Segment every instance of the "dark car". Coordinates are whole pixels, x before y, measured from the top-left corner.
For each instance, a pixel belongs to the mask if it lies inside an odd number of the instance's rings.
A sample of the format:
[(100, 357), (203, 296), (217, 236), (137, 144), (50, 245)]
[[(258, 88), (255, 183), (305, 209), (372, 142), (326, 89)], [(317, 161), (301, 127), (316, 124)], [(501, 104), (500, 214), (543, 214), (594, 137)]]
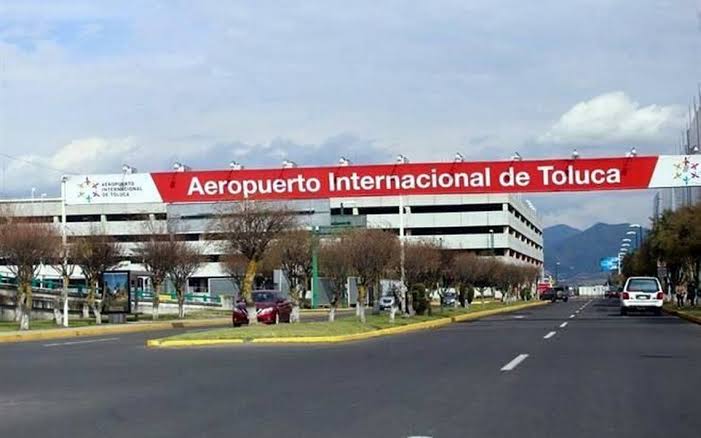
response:
[(446, 292), (441, 299), (442, 301), (442, 305), (445, 307), (449, 307), (454, 306), (456, 305), (457, 297), (455, 293), (451, 292)]
[(567, 288), (562, 286), (557, 286), (555, 287), (551, 287), (547, 289), (541, 294), (540, 299), (543, 300), (549, 300), (553, 302), (560, 300), (564, 302), (567, 302), (569, 298), (569, 292)]
[[(290, 322), (290, 317), (293, 305), (281, 292), (274, 290), (258, 290), (252, 292), (252, 297), (255, 304), (257, 321), (264, 324), (275, 324), (279, 322)], [(232, 313), (232, 322), (234, 327), (238, 327), (245, 324), (249, 324), (249, 315), (244, 300), (238, 300)]]
[(622, 290), (622, 288), (611, 288), (605, 293), (605, 297), (608, 298), (619, 298), (620, 296), (620, 290)]

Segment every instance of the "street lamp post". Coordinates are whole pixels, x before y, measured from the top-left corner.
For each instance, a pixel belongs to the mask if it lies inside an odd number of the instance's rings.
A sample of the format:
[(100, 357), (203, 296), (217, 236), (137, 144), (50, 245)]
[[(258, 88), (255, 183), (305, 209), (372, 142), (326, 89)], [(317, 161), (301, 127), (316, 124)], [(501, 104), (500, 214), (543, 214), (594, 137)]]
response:
[[(68, 177), (66, 176), (62, 176), (61, 181), (61, 227), (62, 249), (62, 260), (61, 262), (63, 266), (64, 276), (67, 270), (68, 258), (66, 221), (66, 184)], [(68, 296), (67, 285), (64, 283), (63, 322), (63, 326), (68, 328)]]
[(638, 245), (639, 247), (642, 243), (642, 226), (639, 224), (632, 224), (631, 223), (630, 228), (635, 228), (636, 237), (636, 241), (640, 243)]
[[(405, 312), (410, 313), (409, 307), (408, 290), (406, 286), (405, 269), (405, 230), (404, 217), (405, 211), (403, 194), (400, 192), (398, 197), (399, 209), (399, 229), (400, 251), (400, 282), (401, 292), (405, 302)], [(398, 165), (409, 163), (409, 160), (405, 155), (399, 154), (396, 161)]]
[(555, 282), (556, 286), (558, 284), (559, 270), (560, 262), (558, 261), (555, 266), (556, 267), (555, 274)]

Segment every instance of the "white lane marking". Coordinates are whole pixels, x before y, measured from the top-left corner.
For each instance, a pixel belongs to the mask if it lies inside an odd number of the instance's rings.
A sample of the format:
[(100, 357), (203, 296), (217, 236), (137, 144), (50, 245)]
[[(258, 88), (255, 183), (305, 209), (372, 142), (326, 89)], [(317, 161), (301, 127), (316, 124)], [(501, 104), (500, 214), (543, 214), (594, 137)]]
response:
[(581, 311), (579, 310), (578, 310), (574, 313), (577, 314)]
[(563, 328), (567, 326), (568, 322), (563, 322), (560, 326), (560, 328)]
[(44, 344), (43, 346), (46, 347), (67, 346), (72, 345), (83, 344), (96, 343), (101, 342), (114, 341), (120, 339), (115, 337), (116, 338), (106, 338), (93, 340), (75, 341), (74, 341), (59, 343)]
[(522, 319), (526, 317), (523, 315), (517, 315), (513, 317), (516, 319)]
[(575, 316), (576, 315), (572, 314), (568, 317), (570, 318), (574, 318)]
[(544, 336), (544, 339), (548, 339), (554, 336), (557, 333), (554, 331), (552, 331), (550, 332)]
[(510, 371), (514, 369), (530, 355), (527, 354), (520, 354), (517, 356), (512, 360), (501, 368), (501, 371)]

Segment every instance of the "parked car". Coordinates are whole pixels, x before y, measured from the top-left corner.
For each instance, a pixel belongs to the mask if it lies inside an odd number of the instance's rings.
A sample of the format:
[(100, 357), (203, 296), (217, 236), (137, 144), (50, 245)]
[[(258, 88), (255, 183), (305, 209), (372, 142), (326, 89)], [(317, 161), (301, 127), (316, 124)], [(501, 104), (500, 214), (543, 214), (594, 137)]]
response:
[(657, 315), (661, 315), (664, 298), (663, 290), (659, 281), (656, 277), (630, 277), (627, 280), (620, 295), (620, 311), (621, 315), (625, 315), (632, 310), (651, 310)]
[(391, 309), (395, 302), (395, 298), (392, 296), (387, 295), (381, 297), (379, 303), (379, 307), (380, 311), (388, 310)]
[(457, 298), (456, 294), (451, 292), (448, 292), (443, 295), (442, 300), (442, 305), (445, 307), (452, 307), (456, 305)]
[(568, 288), (561, 286), (557, 286), (555, 287), (551, 287), (547, 289), (541, 294), (540, 299), (543, 300), (549, 300), (553, 302), (560, 300), (564, 302), (567, 302), (569, 298), (569, 292)]
[[(257, 322), (265, 324), (275, 324), (279, 322), (290, 322), (290, 317), (293, 304), (278, 291), (274, 290), (258, 290), (252, 292), (252, 297), (255, 304)], [(232, 322), (234, 327), (238, 327), (245, 324), (249, 324), (249, 315), (244, 300), (239, 300), (234, 307), (232, 314)]]

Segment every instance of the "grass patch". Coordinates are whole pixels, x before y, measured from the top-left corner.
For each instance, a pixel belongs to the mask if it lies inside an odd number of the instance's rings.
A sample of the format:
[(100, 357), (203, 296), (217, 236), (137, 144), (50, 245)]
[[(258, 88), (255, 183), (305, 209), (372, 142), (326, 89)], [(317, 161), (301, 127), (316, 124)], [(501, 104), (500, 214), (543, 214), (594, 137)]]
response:
[[(61, 326), (57, 326), (53, 320), (34, 320), (30, 322), (30, 330), (55, 329), (64, 328)], [(96, 324), (95, 323), (94, 319), (69, 319), (69, 327), (83, 327)], [(15, 322), (0, 322), (0, 332), (19, 331), (19, 323)]]
[[(231, 317), (231, 310), (223, 310), (213, 309), (211, 310), (198, 310), (185, 313), (185, 320), (204, 319), (209, 319)], [(166, 314), (160, 313), (157, 321), (170, 321), (179, 319), (177, 314)], [(138, 319), (140, 321), (152, 321), (152, 316), (149, 314), (139, 314)]]
[[(199, 310), (186, 313), (185, 320), (225, 318), (231, 318), (231, 310)], [(32, 320), (30, 323), (30, 330), (57, 329), (64, 328), (61, 326), (57, 326), (53, 320)], [(69, 328), (75, 328), (95, 325), (94, 318), (87, 319), (77, 318), (69, 318)], [(19, 330), (19, 323), (12, 321), (0, 321), (0, 333)], [(165, 322), (177, 320), (177, 314), (172, 314), (165, 315), (161, 314), (156, 322)], [(137, 321), (152, 322), (151, 315), (144, 314), (140, 314)], [(132, 314), (127, 319), (129, 323), (137, 320)], [(103, 315), (103, 325), (111, 325), (107, 323), (107, 316)]]
[(170, 340), (232, 339), (241, 339), (248, 340), (258, 338), (297, 337), (312, 337), (346, 335), (367, 332), (387, 328), (400, 326), (486, 310), (509, 307), (524, 303), (520, 302), (507, 305), (497, 302), (481, 304), (474, 303), (469, 309), (457, 308), (446, 308), (442, 312), (437, 308), (433, 310), (433, 315), (429, 316), (425, 315), (408, 318), (397, 316), (394, 323), (390, 323), (388, 314), (372, 315), (366, 313), (366, 324), (359, 322), (354, 315), (337, 317), (336, 322), (304, 322), (295, 324), (261, 325), (247, 326), (236, 328), (213, 329), (204, 331), (190, 332), (166, 338)]
[(701, 318), (701, 306), (694, 306), (692, 307), (687, 305), (687, 306), (681, 308), (677, 308), (676, 304), (672, 303), (665, 303), (664, 306), (665, 309), (670, 310), (677, 311), (681, 313)]

